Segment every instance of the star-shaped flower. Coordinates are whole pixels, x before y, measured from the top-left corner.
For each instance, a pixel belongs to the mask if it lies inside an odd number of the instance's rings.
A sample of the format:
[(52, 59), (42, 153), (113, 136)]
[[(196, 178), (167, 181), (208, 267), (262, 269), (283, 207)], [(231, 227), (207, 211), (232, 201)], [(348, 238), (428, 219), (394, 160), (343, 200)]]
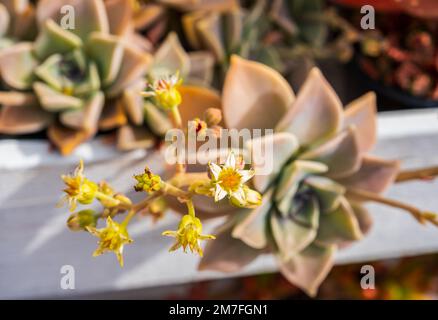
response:
[(170, 76), (164, 77), (155, 81), (149, 86), (148, 90), (141, 94), (145, 97), (153, 97), (157, 103), (158, 106), (166, 110), (171, 110), (176, 107), (180, 105), (182, 101), (181, 95), (178, 89), (181, 85), (183, 81), (180, 77), (178, 72), (175, 74)]
[(106, 252), (111, 251), (115, 253), (118, 260), (122, 268), (124, 263), (123, 258), (123, 249), (125, 244), (130, 244), (133, 240), (129, 236), (126, 226), (113, 221), (111, 217), (108, 217), (106, 227), (101, 229), (97, 229), (93, 227), (87, 227), (87, 229), (90, 233), (99, 238), (98, 247), (92, 256), (98, 256)]
[(220, 166), (213, 163), (209, 163), (209, 167), (212, 177), (212, 181), (215, 188), (215, 202), (219, 201), (228, 196), (228, 198), (235, 198), (238, 202), (243, 203), (245, 202), (245, 197), (244, 184), (254, 176), (254, 170), (242, 170), (240, 165), (236, 162), (236, 158), (233, 152), (230, 152), (224, 165)]

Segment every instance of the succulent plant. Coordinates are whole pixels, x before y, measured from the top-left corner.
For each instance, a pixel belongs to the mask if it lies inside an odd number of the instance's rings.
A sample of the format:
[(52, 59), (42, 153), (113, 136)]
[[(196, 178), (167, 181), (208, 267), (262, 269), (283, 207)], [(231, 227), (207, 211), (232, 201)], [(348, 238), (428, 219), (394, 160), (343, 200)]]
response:
[[(4, 83), (11, 90), (0, 94), (0, 134), (23, 134), (36, 132), (48, 128), (48, 135), (53, 144), (64, 154), (69, 154), (80, 143), (94, 136), (99, 129), (107, 130), (125, 125), (129, 122), (140, 126), (143, 122), (143, 102), (137, 89), (139, 82), (143, 80), (152, 59), (151, 55), (132, 43), (133, 29), (130, 20), (132, 13), (131, 2), (120, 0), (59, 0), (55, 1), (40, 0), (36, 9), (36, 17), (39, 28), (38, 37), (32, 42), (20, 42), (2, 51), (0, 55), (0, 70)], [(66, 5), (71, 5), (74, 9), (75, 25), (72, 29), (60, 27), (63, 16), (61, 8)]]
[(0, 0), (0, 50), (10, 46), (15, 42), (21, 40), (32, 40), (35, 35), (35, 9), (32, 3), (26, 0), (21, 1), (13, 0)]
[(226, 222), (216, 230), (217, 239), (206, 246), (205, 255), (200, 264), (200, 269), (211, 269), (229, 272), (237, 271), (262, 254), (275, 253), (281, 270), (287, 279), (311, 295), (315, 295), (318, 287), (331, 269), (335, 252), (346, 244), (361, 239), (371, 226), (371, 220), (363, 205), (362, 198), (351, 192), (357, 188), (367, 192), (380, 194), (394, 181), (399, 169), (398, 161), (388, 161), (366, 155), (375, 142), (376, 116), (375, 95), (369, 93), (352, 102), (344, 110), (337, 95), (318, 69), (313, 69), (296, 97), (285, 79), (278, 73), (269, 67), (234, 56), (231, 61), (231, 66), (226, 76), (222, 100), (224, 119), (227, 127), (239, 129), (248, 128), (273, 128), (275, 133), (248, 141), (246, 148), (251, 156), (251, 164), (257, 173), (268, 160), (261, 152), (268, 143), (273, 147), (272, 171), (266, 175), (256, 174), (253, 180), (254, 188), (263, 194), (263, 204), (250, 212), (244, 211), (229, 215)]

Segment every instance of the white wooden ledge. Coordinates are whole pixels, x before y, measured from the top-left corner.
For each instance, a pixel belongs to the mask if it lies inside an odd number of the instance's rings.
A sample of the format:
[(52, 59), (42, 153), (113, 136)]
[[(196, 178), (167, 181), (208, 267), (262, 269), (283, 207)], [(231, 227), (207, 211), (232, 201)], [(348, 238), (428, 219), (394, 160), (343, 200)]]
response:
[[(162, 230), (175, 228), (178, 220), (172, 213), (156, 225), (152, 225), (149, 219), (135, 221), (129, 231), (135, 242), (125, 248), (125, 267), (120, 269), (113, 254), (109, 254), (96, 258), (90, 257), (96, 246), (96, 239), (85, 233), (72, 233), (65, 228), (65, 221), (68, 215), (66, 210), (54, 208), (63, 187), (58, 175), (72, 170), (80, 157), (87, 162), (87, 174), (92, 178), (109, 180), (118, 190), (127, 191), (132, 189), (132, 173), (143, 169), (146, 161), (144, 150), (121, 155), (96, 140), (79, 148), (75, 154), (68, 158), (62, 158), (54, 153), (47, 155), (48, 145), (43, 142), (3, 140), (0, 145), (0, 298), (66, 297), (94, 293), (133, 289), (170, 284), (177, 284), (201, 280), (231, 276), (214, 272), (196, 272), (198, 258), (194, 255), (179, 253), (169, 254), (167, 250), (173, 240), (161, 237)], [(366, 239), (339, 253), (336, 262), (341, 264), (438, 252), (438, 229), (419, 225), (406, 213), (377, 205), (369, 205), (375, 221), (373, 229)], [(374, 153), (387, 158), (402, 160), (403, 167), (410, 168), (438, 164), (438, 111), (429, 110), (402, 112), (391, 112), (380, 114), (378, 124), (379, 142)], [(400, 184), (391, 189), (389, 196), (409, 202), (426, 209), (438, 211), (438, 181)], [(63, 265), (71, 265), (75, 268), (76, 290), (66, 290), (60, 289), (60, 270)], [(240, 274), (252, 274), (276, 270), (272, 257), (266, 256), (257, 260)], [(147, 157), (148, 165), (159, 169), (161, 160), (159, 156)], [(211, 228), (221, 221), (212, 221), (207, 226)]]

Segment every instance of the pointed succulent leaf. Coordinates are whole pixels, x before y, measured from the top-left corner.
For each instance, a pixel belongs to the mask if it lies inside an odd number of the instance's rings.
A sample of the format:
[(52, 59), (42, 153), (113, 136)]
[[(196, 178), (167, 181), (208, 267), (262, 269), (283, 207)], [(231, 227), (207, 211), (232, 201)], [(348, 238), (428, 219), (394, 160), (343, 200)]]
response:
[(352, 174), (360, 168), (362, 156), (360, 152), (356, 130), (354, 127), (350, 127), (325, 143), (300, 155), (299, 159), (307, 160), (311, 160), (323, 163), (327, 165), (329, 169), (326, 175), (333, 178), (341, 178)]
[(145, 85), (143, 80), (141, 79), (123, 91), (122, 98), (124, 108), (132, 123), (137, 126), (142, 125), (145, 117), (144, 112), (144, 106), (145, 102), (143, 97), (141, 93), (144, 89)]
[(134, 10), (133, 5), (133, 1), (119, 0), (106, 0), (105, 3), (106, 12), (108, 17), (109, 26), (109, 30), (111, 34), (117, 35), (121, 36), (132, 30), (132, 25), (131, 20), (133, 16), (133, 12)]
[(330, 212), (336, 209), (339, 205), (342, 197), (345, 193), (345, 187), (328, 178), (320, 176), (311, 176), (305, 179), (305, 183), (311, 188), (316, 195), (321, 209), (321, 213), (325, 213)]
[(253, 183), (256, 189), (261, 192), (264, 192), (269, 185), (275, 178), (285, 164), (292, 156), (298, 148), (298, 143), (295, 137), (287, 133), (279, 133), (277, 134), (269, 135), (253, 139), (247, 142), (246, 147), (251, 156), (251, 164), (256, 173), (253, 179)]
[(312, 297), (316, 296), (319, 287), (332, 268), (334, 261), (334, 257), (336, 250), (336, 246), (326, 246), (318, 245), (314, 243), (298, 254), (289, 260), (285, 260), (280, 257), (279, 259), (281, 272), (289, 281), (303, 290), (310, 296)]
[[(107, 14), (105, 8), (104, 1), (100, 0), (39, 0), (37, 8), (37, 20), (40, 25), (51, 19), (60, 25), (64, 23), (68, 26), (71, 31), (85, 41), (92, 32), (96, 32), (109, 33), (109, 24)], [(72, 6), (74, 15), (72, 16), (64, 14), (67, 13), (61, 8), (66, 8), (66, 6)]]
[(370, 151), (376, 141), (377, 116), (376, 97), (375, 93), (370, 92), (355, 100), (346, 106), (346, 110), (344, 112), (344, 128), (353, 125), (356, 127), (358, 135), (358, 139), (360, 151), (363, 153)]
[(84, 130), (88, 132), (92, 132), (96, 133), (98, 128), (98, 123), (103, 107), (105, 99), (102, 92), (98, 91), (84, 103), (83, 107), (79, 110), (71, 110), (65, 111), (60, 115), (60, 119), (61, 123), (70, 128), (80, 130)]
[(164, 136), (168, 130), (173, 128), (172, 124), (169, 120), (168, 116), (158, 109), (155, 105), (148, 101), (145, 101), (143, 105), (144, 119), (148, 127), (155, 135), (160, 136)]
[(200, 36), (202, 41), (205, 45), (216, 57), (216, 61), (220, 62), (224, 61), (225, 57), (225, 49), (224, 45), (222, 25), (220, 17), (218, 13), (211, 12), (210, 14), (205, 16), (204, 18), (198, 21), (196, 25), (198, 33)]
[[(301, 181), (306, 177), (313, 174), (322, 174), (327, 172), (328, 168), (325, 164), (313, 161), (299, 160), (295, 160), (284, 168), (281, 174), (279, 182), (276, 188), (275, 199), (276, 201), (289, 200), (286, 195), (293, 195), (297, 189)], [(292, 194), (289, 192), (292, 191)]]
[(202, 11), (193, 11), (195, 12), (190, 12), (183, 15), (182, 20), (181, 20), (185, 35), (191, 47), (196, 50), (200, 50), (202, 46), (202, 39), (199, 33), (197, 25), (201, 19), (202, 20), (205, 17), (206, 13)]
[(47, 84), (54, 89), (58, 91), (63, 91), (63, 76), (61, 75), (59, 66), (62, 61), (62, 55), (58, 54), (54, 54), (46, 59), (43, 63), (36, 67), (34, 72), (36, 76)]
[(11, 20), (9, 33), (14, 39), (31, 40), (35, 38), (37, 32), (36, 19), (36, 14), (34, 5), (27, 0), (2, 0), (2, 2), (7, 8), (16, 7), (8, 12), (13, 12), (11, 15)]
[(48, 136), (51, 142), (55, 145), (62, 155), (66, 156), (69, 155), (80, 145), (91, 138), (95, 134), (84, 130), (76, 130), (68, 128), (56, 123), (52, 123), (49, 127), (47, 131)]
[(150, 65), (152, 58), (149, 54), (136, 48), (125, 45), (124, 46), (123, 58), (121, 62), (121, 67), (115, 80), (107, 90), (106, 92), (108, 96), (112, 97), (116, 96), (121, 93), (124, 89), (137, 81), (145, 75), (147, 70)]
[(255, 249), (247, 245), (241, 240), (233, 238), (231, 234), (232, 227), (222, 228), (221, 232), (213, 231), (213, 233), (216, 237), (216, 239), (208, 242), (205, 248), (203, 257), (198, 267), (199, 270), (211, 270), (223, 272), (237, 272), (256, 259), (262, 252), (262, 250)]
[(61, 27), (52, 20), (47, 20), (44, 24), (36, 40), (35, 39), (34, 49), (35, 55), (39, 58), (37, 59), (43, 60), (54, 54), (63, 54), (71, 51), (82, 46), (82, 40), (78, 36), (71, 32)]
[(160, 5), (152, 3), (148, 3), (140, 7), (140, 10), (137, 10), (134, 15), (134, 26), (136, 30), (145, 30), (151, 26), (160, 19), (166, 14), (166, 8)]
[(27, 90), (31, 89), (34, 77), (33, 72), (38, 63), (33, 54), (33, 48), (32, 44), (23, 42), (3, 50), (0, 54), (0, 73), (3, 80), (6, 84), (12, 88), (20, 90)]
[(362, 163), (360, 169), (352, 175), (338, 180), (338, 182), (344, 185), (348, 188), (356, 188), (375, 193), (383, 193), (394, 181), (399, 171), (400, 167), (399, 161), (391, 161), (369, 156), (367, 156), (362, 159)]
[(320, 215), (319, 211), (318, 204), (315, 198), (311, 198), (298, 212), (294, 213), (297, 216), (302, 216), (299, 218), (311, 222), (309, 223), (304, 223), (296, 218), (290, 217), (285, 217), (279, 214), (272, 214), (270, 217), (270, 223), (273, 237), (278, 248), (279, 254), (287, 260), (299, 252), (303, 250), (313, 242), (317, 234), (318, 220)]
[(274, 128), (283, 116), (295, 98), (293, 91), (285, 79), (276, 71), (259, 63), (242, 59), (234, 55), (231, 59), (231, 66), (227, 73), (224, 85), (223, 94), (223, 107), (224, 119), (227, 127), (232, 128), (241, 129), (245, 128), (252, 129), (259, 129)]
[(249, 246), (257, 249), (261, 249), (265, 248), (268, 244), (267, 233), (267, 226), (269, 222), (268, 217), (272, 207), (272, 191), (268, 191), (267, 193), (263, 195), (262, 204), (258, 207), (252, 210), (245, 219), (239, 223), (235, 226), (232, 232), (232, 236), (243, 241)]
[(82, 99), (71, 96), (63, 94), (53, 89), (45, 84), (41, 82), (35, 82), (33, 85), (34, 90), (43, 109), (53, 112), (65, 110), (70, 109), (78, 109), (83, 107), (84, 103)]
[(227, 52), (234, 52), (240, 43), (242, 38), (244, 14), (240, 8), (236, 8), (222, 13), (222, 23), (224, 31), (223, 32), (224, 44)]
[(176, 33), (171, 32), (164, 41), (161, 45), (156, 52), (154, 56), (154, 61), (150, 71), (150, 75), (154, 78), (160, 78), (160, 77), (176, 73), (178, 70), (182, 78), (186, 78), (190, 70), (190, 59), (187, 53), (182, 46), (180, 42)]
[(363, 235), (366, 235), (371, 229), (373, 221), (371, 216), (367, 209), (362, 205), (358, 203), (351, 202), (350, 204), (356, 217), (359, 224), (360, 229)]
[(351, 206), (345, 198), (342, 198), (340, 205), (333, 211), (320, 216), (320, 225), (318, 230), (317, 241), (319, 241), (328, 244), (339, 244), (345, 242), (358, 240), (362, 238), (363, 236), (358, 220)]
[(189, 53), (190, 65), (190, 71), (187, 77), (189, 82), (199, 83), (204, 86), (209, 86), (213, 79), (214, 72), (214, 68), (215, 64), (213, 55), (209, 52), (205, 51), (198, 51)]
[(120, 70), (123, 58), (124, 48), (119, 38), (111, 35), (100, 33), (92, 33), (90, 36), (86, 44), (87, 53), (92, 60), (95, 61), (98, 67), (101, 79), (104, 86), (110, 86), (116, 79)]
[(119, 99), (113, 99), (105, 101), (104, 107), (98, 123), (99, 130), (107, 131), (122, 127), (128, 123), (128, 119), (125, 113), (123, 102)]
[(336, 93), (324, 77), (318, 68), (312, 69), (300, 90), (298, 96), (286, 115), (282, 119), (275, 129), (278, 131), (286, 131), (296, 135), (299, 141), (301, 146), (307, 146), (318, 143), (327, 139), (336, 134), (341, 127), (342, 117), (342, 105)]
[(117, 136), (117, 149), (124, 151), (129, 151), (137, 149), (147, 149), (153, 147), (156, 143), (155, 139), (146, 128), (142, 126), (141, 127), (137, 127), (126, 125), (118, 129)]
[(101, 89), (101, 85), (98, 68), (96, 64), (96, 63), (92, 61), (88, 63), (88, 67), (86, 71), (86, 76), (84, 80), (80, 83), (75, 86), (73, 94), (79, 96), (88, 96), (93, 93)]
[(0, 109), (0, 133), (13, 135), (34, 133), (45, 129), (54, 119), (52, 114), (42, 110), (36, 103), (29, 103), (31, 104), (13, 105), (3, 105)]

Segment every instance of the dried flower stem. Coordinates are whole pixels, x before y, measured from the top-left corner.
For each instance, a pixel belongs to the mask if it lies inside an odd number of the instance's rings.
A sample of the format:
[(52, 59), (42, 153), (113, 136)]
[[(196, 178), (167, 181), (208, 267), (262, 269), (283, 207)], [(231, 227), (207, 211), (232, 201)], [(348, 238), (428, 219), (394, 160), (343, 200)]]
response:
[(387, 205), (392, 207), (401, 209), (406, 211), (410, 213), (416, 220), (422, 224), (429, 222), (438, 227), (438, 220), (436, 214), (428, 211), (423, 211), (411, 205), (400, 202), (396, 200), (385, 198), (378, 194), (364, 190), (353, 188), (347, 190), (346, 195), (362, 201), (370, 201)]
[(413, 180), (428, 179), (434, 178), (438, 176), (438, 166), (434, 166), (434, 167), (423, 168), (414, 170), (407, 170), (400, 172), (396, 179), (397, 184), (398, 183), (405, 182)]

